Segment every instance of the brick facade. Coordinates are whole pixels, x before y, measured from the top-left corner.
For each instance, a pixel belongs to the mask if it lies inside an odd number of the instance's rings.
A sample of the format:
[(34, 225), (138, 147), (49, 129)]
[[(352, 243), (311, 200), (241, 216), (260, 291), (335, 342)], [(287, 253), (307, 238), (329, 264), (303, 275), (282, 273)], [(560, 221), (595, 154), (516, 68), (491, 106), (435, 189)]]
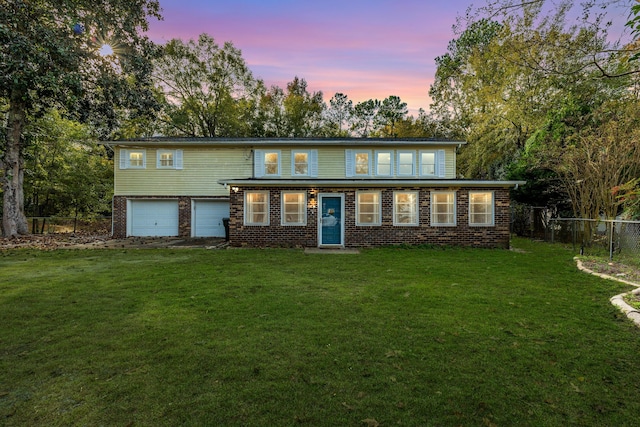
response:
[[(510, 236), (509, 188), (498, 187), (462, 187), (448, 188), (403, 187), (391, 188), (327, 188), (315, 189), (317, 193), (327, 194), (344, 195), (345, 212), (343, 214), (345, 247), (368, 247), (405, 244), (414, 245), (426, 244), (508, 248)], [(297, 187), (285, 187), (271, 188), (246, 186), (239, 188), (237, 192), (230, 192), (230, 245), (236, 246), (265, 247), (269, 246), (288, 247), (318, 247), (318, 207), (307, 203), (307, 222), (305, 226), (281, 226), (281, 191), (306, 191), (309, 197), (310, 189)], [(393, 225), (393, 191), (419, 191), (419, 226), (401, 226)], [(356, 212), (355, 199), (356, 191), (381, 191), (382, 215), (382, 223), (378, 226), (356, 226)], [(266, 191), (270, 193), (269, 226), (244, 226), (244, 194), (248, 191)], [(456, 226), (431, 226), (431, 191), (456, 191)], [(469, 191), (486, 191), (494, 193), (494, 226), (470, 226), (468, 217), (469, 205)]]

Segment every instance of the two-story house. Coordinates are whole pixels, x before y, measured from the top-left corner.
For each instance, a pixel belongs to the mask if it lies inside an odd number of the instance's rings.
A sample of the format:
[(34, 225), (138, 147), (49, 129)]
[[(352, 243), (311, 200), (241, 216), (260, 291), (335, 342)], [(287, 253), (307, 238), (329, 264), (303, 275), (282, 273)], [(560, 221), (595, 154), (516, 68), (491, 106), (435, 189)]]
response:
[(231, 246), (361, 247), (400, 244), (431, 244), (491, 247), (509, 247), (509, 189), (525, 182), (456, 179), (456, 149), (465, 142), (424, 139), (250, 139), (151, 138), (110, 143), (115, 153), (115, 182), (113, 206), (113, 237), (138, 236), (181, 236), (188, 237), (225, 236), (224, 218), (229, 218), (229, 237)]

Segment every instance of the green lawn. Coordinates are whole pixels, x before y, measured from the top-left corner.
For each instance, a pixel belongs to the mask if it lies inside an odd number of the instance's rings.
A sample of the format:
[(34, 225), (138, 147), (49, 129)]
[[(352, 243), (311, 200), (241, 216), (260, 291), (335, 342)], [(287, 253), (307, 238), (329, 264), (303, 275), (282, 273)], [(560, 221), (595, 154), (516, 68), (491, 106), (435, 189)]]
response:
[(640, 331), (608, 302), (610, 297), (629, 288), (577, 271), (571, 253), (557, 246), (517, 239), (513, 244), (526, 252), (474, 249), (368, 249), (357, 255), (310, 255), (297, 250), (64, 250), (48, 252), (14, 250), (0, 253), (0, 425), (87, 425), (362, 426), (498, 425), (565, 426), (636, 425), (640, 407), (640, 388), (637, 383)]

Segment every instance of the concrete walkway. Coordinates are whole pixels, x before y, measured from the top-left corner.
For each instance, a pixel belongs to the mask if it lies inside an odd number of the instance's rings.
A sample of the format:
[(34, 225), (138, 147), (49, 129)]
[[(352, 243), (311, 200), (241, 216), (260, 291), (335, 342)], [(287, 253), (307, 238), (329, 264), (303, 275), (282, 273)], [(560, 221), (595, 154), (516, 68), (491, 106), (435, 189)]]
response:
[(335, 248), (337, 249), (329, 248), (305, 248), (304, 253), (307, 254), (360, 254), (359, 250), (355, 249)]

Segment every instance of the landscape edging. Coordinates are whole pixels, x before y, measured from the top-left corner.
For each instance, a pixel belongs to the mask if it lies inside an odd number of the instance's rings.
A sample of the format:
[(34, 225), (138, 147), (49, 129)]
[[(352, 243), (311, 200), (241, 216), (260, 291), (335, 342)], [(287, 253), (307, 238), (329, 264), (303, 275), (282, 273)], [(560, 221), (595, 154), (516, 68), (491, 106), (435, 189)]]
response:
[(605, 274), (601, 273), (595, 272), (587, 268), (582, 264), (581, 260), (575, 257), (578, 269), (580, 270), (599, 277), (607, 279), (615, 280), (638, 288), (632, 291), (616, 295), (610, 298), (610, 302), (617, 307), (630, 319), (640, 328), (640, 310), (636, 309), (625, 302), (624, 297), (630, 294), (640, 294), (640, 284)]

